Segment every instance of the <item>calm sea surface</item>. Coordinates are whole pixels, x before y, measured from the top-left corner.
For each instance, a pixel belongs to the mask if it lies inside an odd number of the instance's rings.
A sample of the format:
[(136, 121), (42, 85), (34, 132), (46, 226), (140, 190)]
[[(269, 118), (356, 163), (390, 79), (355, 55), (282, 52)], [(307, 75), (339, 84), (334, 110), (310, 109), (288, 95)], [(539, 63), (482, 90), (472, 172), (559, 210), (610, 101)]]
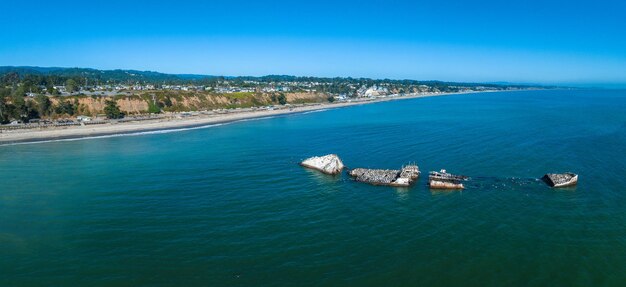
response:
[[(529, 91), (446, 96), (389, 102), (243, 122), (178, 132), (8, 146), (0, 146), (0, 286), (626, 286), (626, 91)], [(346, 175), (332, 177), (301, 168), (297, 163), (306, 157), (337, 152), (348, 167), (397, 168), (410, 161), (418, 164), (423, 173), (416, 186), (406, 189), (372, 186), (351, 181)], [(428, 190), (425, 172), (442, 169), (473, 177), (466, 190), (445, 192)], [(554, 190), (535, 180), (546, 172), (574, 171), (581, 176), (578, 187)]]

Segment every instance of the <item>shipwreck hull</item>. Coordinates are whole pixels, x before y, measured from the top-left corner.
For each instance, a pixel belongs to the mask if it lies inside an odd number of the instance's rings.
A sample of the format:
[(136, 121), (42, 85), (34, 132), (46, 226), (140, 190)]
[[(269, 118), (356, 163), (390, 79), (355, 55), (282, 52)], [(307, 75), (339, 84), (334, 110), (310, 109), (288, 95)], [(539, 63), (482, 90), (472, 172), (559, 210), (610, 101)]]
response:
[(431, 171), (429, 174), (429, 187), (433, 189), (463, 189), (465, 188), (462, 182), (470, 179), (466, 176), (458, 175), (454, 175), (446, 172), (444, 169), (439, 172)]
[(564, 187), (568, 187), (576, 185), (578, 180), (578, 175), (573, 173), (565, 173), (561, 174), (547, 174), (541, 179), (545, 182), (550, 186), (556, 188)]
[(463, 189), (465, 188), (463, 184), (461, 183), (450, 182), (435, 180), (430, 180), (429, 183), (429, 187), (433, 189)]
[(413, 165), (414, 166), (406, 166), (399, 170), (371, 169), (357, 168), (350, 171), (349, 174), (357, 181), (375, 185), (379, 185), (401, 187), (407, 187), (413, 184), (414, 181), (418, 178), (420, 173), (418, 167)]

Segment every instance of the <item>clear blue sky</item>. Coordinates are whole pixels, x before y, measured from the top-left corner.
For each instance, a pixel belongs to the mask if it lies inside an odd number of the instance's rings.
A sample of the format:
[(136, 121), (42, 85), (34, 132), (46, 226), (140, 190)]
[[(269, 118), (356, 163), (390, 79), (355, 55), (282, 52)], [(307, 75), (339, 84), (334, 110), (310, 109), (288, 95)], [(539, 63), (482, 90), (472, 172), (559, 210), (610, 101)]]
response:
[(186, 1), (4, 1), (0, 21), (0, 65), (23, 65), (152, 70), (171, 73), (190, 73), (220, 75), (253, 75), (280, 74), (322, 76), (341, 76), (427, 80), (472, 81), (490, 82), (494, 81), (597, 84), (626, 84), (626, 5), (619, 1), (445, 1)]

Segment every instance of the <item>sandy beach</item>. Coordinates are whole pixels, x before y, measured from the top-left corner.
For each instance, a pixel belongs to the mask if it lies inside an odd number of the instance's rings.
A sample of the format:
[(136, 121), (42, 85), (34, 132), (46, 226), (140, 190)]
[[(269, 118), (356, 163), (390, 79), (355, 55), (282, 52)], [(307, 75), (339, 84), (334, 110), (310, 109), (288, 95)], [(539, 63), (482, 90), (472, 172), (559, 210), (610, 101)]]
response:
[(39, 128), (8, 130), (0, 130), (0, 145), (66, 139), (71, 139), (87, 137), (124, 134), (131, 134), (141, 132), (177, 129), (224, 123), (248, 119), (261, 118), (319, 110), (330, 109), (389, 101), (448, 95), (469, 94), (465, 93), (436, 93), (405, 96), (389, 97), (347, 102), (331, 103), (324, 103), (301, 106), (286, 106), (277, 108), (273, 110), (259, 109), (252, 111), (234, 111), (223, 114), (201, 114), (188, 117), (178, 117), (174, 116), (144, 121), (117, 123), (110, 123), (95, 125)]

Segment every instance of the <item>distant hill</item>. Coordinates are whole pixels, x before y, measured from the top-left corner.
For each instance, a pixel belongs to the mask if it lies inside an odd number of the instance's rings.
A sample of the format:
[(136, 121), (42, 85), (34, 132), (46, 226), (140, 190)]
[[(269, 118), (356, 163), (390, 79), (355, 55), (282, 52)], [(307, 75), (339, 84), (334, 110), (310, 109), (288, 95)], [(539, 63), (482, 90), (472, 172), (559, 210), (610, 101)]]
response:
[(151, 71), (125, 70), (120, 69), (114, 70), (100, 70), (88, 68), (73, 68), (51, 67), (17, 66), (0, 66), (0, 74), (10, 73), (14, 72), (20, 75), (53, 75), (63, 77), (80, 77), (102, 81), (125, 82), (129, 81), (152, 82), (164, 82), (181, 81), (198, 79), (211, 78), (211, 76), (186, 74), (182, 75), (168, 74)]
[(518, 84), (502, 82), (494, 83), (467, 83), (451, 82), (431, 80), (426, 81), (408, 80), (373, 79), (365, 78), (337, 77), (332, 78), (326, 77), (309, 77), (285, 75), (269, 75), (257, 77), (253, 76), (218, 76), (191, 74), (169, 74), (152, 71), (124, 70), (123, 69), (109, 70), (101, 70), (89, 68), (38, 67), (36, 66), (0, 66), (0, 76), (10, 73), (16, 73), (22, 78), (28, 75), (45, 76), (55, 76), (63, 78), (76, 78), (78, 83), (82, 80), (119, 83), (132, 83), (173, 84), (194, 83), (203, 84), (220, 79), (225, 79), (235, 81), (256, 81), (268, 83), (273, 82), (301, 82), (348, 83), (371, 86), (383, 83), (387, 83), (399, 85), (426, 85), (434, 87), (444, 87), (453, 86), (474, 87), (525, 88), (534, 87), (551, 88), (546, 86), (531, 84)]

